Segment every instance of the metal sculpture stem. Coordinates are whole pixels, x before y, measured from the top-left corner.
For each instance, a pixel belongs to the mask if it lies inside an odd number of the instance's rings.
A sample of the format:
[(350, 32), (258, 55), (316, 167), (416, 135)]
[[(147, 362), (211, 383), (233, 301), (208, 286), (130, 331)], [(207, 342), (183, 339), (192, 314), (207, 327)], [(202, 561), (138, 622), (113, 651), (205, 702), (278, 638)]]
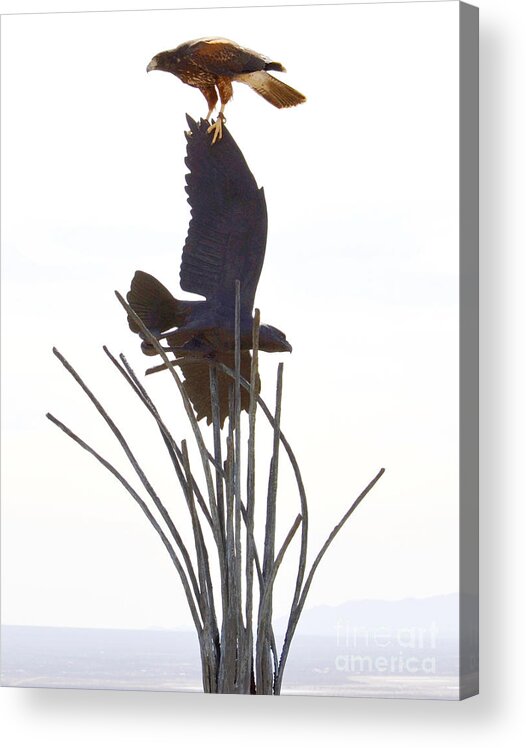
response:
[[(105, 353), (157, 424), (176, 475), (191, 523), (193, 558), (178, 526), (179, 518), (167, 509), (117, 425), (71, 364), (54, 348), (54, 354), (85, 393), (112, 432), (141, 483), (146, 496), (141, 496), (114, 466), (53, 415), (47, 414), (50, 421), (88, 452), (116, 478), (140, 507), (167, 550), (180, 578), (198, 638), (201, 657), (203, 688), (205, 692), (268, 694), (280, 695), (291, 644), (317, 568), (336, 535), (383, 474), (382, 468), (346, 511), (319, 551), (307, 572), (308, 510), (307, 498), (297, 459), (281, 429), (281, 409), (283, 393), (283, 364), (278, 366), (274, 415), (259, 394), (259, 310), (255, 311), (252, 338), (252, 358), (250, 381), (241, 376), (240, 285), (237, 280), (236, 289), (234, 370), (210, 359), (210, 393), (212, 409), (211, 452), (177, 370), (177, 361), (171, 361), (160, 345), (119, 293), (115, 294), (145, 339), (161, 357), (175, 382), (189, 421), (201, 467), (200, 474), (192, 463), (191, 450), (185, 438), (178, 445), (148, 393), (123, 355), (117, 359), (104, 347)], [(285, 638), (279, 655), (272, 624), (274, 583), (283, 560), (300, 525), (301, 536), (296, 577)], [(256, 476), (256, 417), (259, 409), (263, 412), (272, 429), (272, 452), (267, 483), (263, 548), (261, 557), (255, 540)], [(281, 544), (276, 547), (279, 483), (279, 465), (281, 448), (292, 466), (298, 489), (299, 510)], [(222, 431), (220, 420), (218, 376), (231, 378), (229, 428)], [(241, 394), (242, 387), (249, 393), (247, 451), (243, 450)], [(213, 585), (214, 569), (218, 572), (220, 605), (219, 612)], [(245, 502), (241, 482), (242, 471), (246, 471)], [(150, 502), (158, 516), (149, 509)], [(199, 487), (204, 479), (205, 491)]]

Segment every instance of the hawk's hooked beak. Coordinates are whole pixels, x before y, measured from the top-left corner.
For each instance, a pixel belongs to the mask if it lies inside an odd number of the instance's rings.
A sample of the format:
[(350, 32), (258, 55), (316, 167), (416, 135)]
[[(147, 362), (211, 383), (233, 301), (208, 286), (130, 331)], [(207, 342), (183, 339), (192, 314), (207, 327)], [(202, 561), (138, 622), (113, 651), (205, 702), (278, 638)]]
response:
[(154, 57), (147, 66), (146, 71), (149, 72), (153, 70), (157, 69), (157, 61), (155, 57)]

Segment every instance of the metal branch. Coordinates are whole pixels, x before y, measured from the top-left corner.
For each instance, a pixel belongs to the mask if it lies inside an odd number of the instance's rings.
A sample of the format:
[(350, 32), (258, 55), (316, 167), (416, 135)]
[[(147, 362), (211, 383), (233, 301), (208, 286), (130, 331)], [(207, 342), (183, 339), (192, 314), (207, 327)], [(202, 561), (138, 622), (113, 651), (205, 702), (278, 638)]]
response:
[[(130, 378), (138, 391), (138, 395), (157, 421), (160, 428), (162, 422), (162, 433), (164, 440), (168, 439), (167, 447), (178, 476), (182, 475), (180, 468), (182, 461), (182, 454), (178, 445), (164, 424), (148, 393), (141, 383), (124, 355), (120, 354), (119, 356)], [(192, 474), (192, 488), (197, 499), (198, 504), (210, 527), (212, 528), (212, 517), (197, 483)], [(111, 360), (115, 362), (120, 371), (122, 370), (109, 351), (104, 347)]]
[[(260, 310), (255, 308), (252, 333), (252, 355), (250, 389), (249, 416), (249, 432), (247, 450), (247, 501), (246, 512), (241, 502), (241, 509), (246, 527), (246, 600), (245, 611), (247, 634), (245, 653), (245, 659), (251, 663), (251, 669), (253, 672), (253, 587), (254, 563), (258, 564), (257, 552), (254, 537), (255, 493), (256, 416), (257, 410), (257, 391), (259, 376), (259, 342)], [(263, 577), (260, 570), (260, 595), (263, 595)], [(272, 633), (273, 653), (276, 651), (274, 638)], [(252, 672), (251, 677), (256, 677)]]
[(278, 674), (276, 673), (272, 676), (267, 664), (268, 636), (272, 612), (272, 596), (274, 581), (286, 551), (302, 519), (302, 515), (298, 514), (283, 543), (272, 566), (268, 577), (264, 582), (264, 589), (259, 608), (256, 653), (256, 672), (258, 693), (272, 694), (274, 689), (274, 681)]
[(190, 586), (183, 567), (178, 559), (173, 547), (157, 521), (144, 501), (117, 469), (77, 435), (50, 413), (46, 413), (46, 417), (74, 441), (95, 458), (120, 482), (140, 507), (146, 516), (148, 520), (159, 536), (169, 554), (171, 559), (175, 566), (180, 577), (198, 636), (201, 640), (203, 628)]
[(138, 476), (167, 525), (183, 557), (194, 592), (196, 599), (200, 600), (200, 590), (190, 557), (179, 533), (163, 503), (156, 493), (139, 464), (123, 435), (107, 412), (73, 367), (57, 349), (53, 348), (54, 354), (83, 390), (107, 424), (121, 446)]
[(287, 659), (291, 642), (307, 597), (315, 572), (325, 553), (336, 536), (346, 522), (361, 502), (374, 486), (385, 472), (383, 467), (361, 493), (331, 532), (315, 559), (303, 587), (299, 601), (295, 609), (291, 612), (280, 659), (280, 663), (276, 683), (276, 694), (280, 693), (284, 669)]
[(209, 506), (213, 522), (212, 529), (217, 548), (221, 575), (223, 576), (225, 571), (223, 567), (224, 553), (223, 539), (219, 529), (219, 518), (212, 476), (208, 456), (208, 451), (191, 404), (182, 382), (175, 369), (162, 347), (135, 312), (127, 303), (119, 292), (115, 291), (115, 295), (129, 316), (136, 324), (146, 340), (151, 343), (155, 350), (160, 355), (170, 372), (178, 388), (199, 449), (208, 492)]

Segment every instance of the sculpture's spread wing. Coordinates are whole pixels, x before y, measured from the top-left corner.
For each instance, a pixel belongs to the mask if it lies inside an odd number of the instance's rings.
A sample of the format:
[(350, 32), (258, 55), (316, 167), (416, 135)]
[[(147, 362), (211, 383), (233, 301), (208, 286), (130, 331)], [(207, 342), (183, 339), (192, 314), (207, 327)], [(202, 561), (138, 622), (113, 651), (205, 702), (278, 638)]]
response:
[[(210, 363), (205, 359), (200, 360), (192, 359), (185, 361), (183, 357), (179, 364), (184, 377), (183, 386), (195, 410), (197, 419), (206, 418), (209, 425), (212, 421), (212, 411), (210, 387), (210, 377), (209, 373)], [(218, 369), (218, 395), (220, 414), (220, 422), (221, 428), (229, 412), (229, 389), (233, 382), (233, 378)], [(250, 382), (251, 370), (251, 354), (247, 351), (241, 351), (241, 376)], [(234, 352), (221, 352), (216, 355), (216, 360), (235, 370)], [(241, 409), (248, 411), (250, 403), (250, 395), (242, 386), (241, 391)], [(260, 388), (259, 376), (256, 385), (258, 393)]]
[(181, 261), (180, 284), (183, 290), (204, 296), (221, 315), (233, 316), (235, 303), (235, 281), (240, 280), (242, 312), (251, 314), (256, 290), (264, 259), (267, 231), (267, 212), (263, 189), (259, 189), (239, 148), (226, 128), (223, 128), (223, 138), (212, 146), (210, 136), (207, 132), (208, 124), (203, 119), (199, 125), (187, 116), (190, 130), (185, 161), (190, 171), (186, 176), (188, 199), (191, 209), (191, 219)]
[(195, 40), (188, 44), (188, 52), (195, 63), (207, 71), (219, 76), (231, 76), (245, 72), (253, 72), (264, 69), (267, 64), (271, 63), (270, 59), (252, 50), (241, 47), (228, 39), (218, 38), (204, 38)]

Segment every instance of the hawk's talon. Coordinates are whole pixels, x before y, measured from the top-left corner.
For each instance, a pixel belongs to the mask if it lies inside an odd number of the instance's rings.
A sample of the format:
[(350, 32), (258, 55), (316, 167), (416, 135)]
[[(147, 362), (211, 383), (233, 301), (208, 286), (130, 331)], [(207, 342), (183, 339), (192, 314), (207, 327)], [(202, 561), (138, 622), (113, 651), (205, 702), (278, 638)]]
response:
[(212, 145), (218, 140), (222, 139), (223, 132), (222, 128), (223, 122), (226, 122), (226, 118), (225, 118), (223, 113), (220, 112), (215, 122), (208, 127), (207, 132), (209, 134), (213, 132)]

